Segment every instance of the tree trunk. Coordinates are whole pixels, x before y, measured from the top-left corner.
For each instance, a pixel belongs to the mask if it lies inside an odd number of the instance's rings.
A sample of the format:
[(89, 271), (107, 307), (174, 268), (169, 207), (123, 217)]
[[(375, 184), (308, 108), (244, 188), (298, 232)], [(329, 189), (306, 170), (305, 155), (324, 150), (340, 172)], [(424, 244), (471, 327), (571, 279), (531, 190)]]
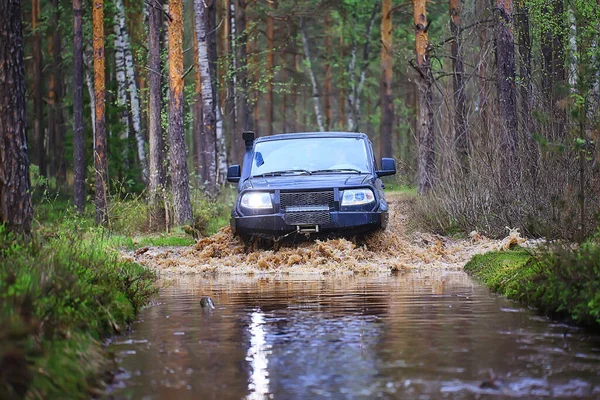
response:
[(47, 176), (46, 165), (45, 130), (43, 114), (42, 77), (42, 54), (40, 32), (40, 0), (32, 0), (32, 19), (33, 41), (33, 68), (34, 72), (33, 91), (33, 100), (34, 128), (32, 152), (35, 156), (32, 161), (38, 164), (40, 176)]
[(236, 42), (237, 42), (236, 9), (235, 0), (226, 0), (229, 5), (229, 18), (230, 22), (229, 26), (228, 39), (230, 43), (229, 50), (231, 54), (230, 58), (231, 62), (229, 65), (230, 71), (234, 71), (230, 79), (229, 78), (226, 113), (229, 117), (231, 124), (229, 129), (230, 139), (230, 160), (232, 164), (241, 164), (243, 155), (243, 149), (242, 138), (238, 131), (238, 121), (236, 104), (236, 100), (238, 95), (237, 66), (238, 66)]
[(0, 224), (6, 224), (8, 229), (15, 232), (28, 234), (31, 230), (31, 224), (33, 213), (30, 190), (29, 163), (26, 132), (27, 128), (25, 75), (23, 57), (23, 43), (21, 7), (20, 0), (5, 0), (0, 3), (0, 61), (0, 111), (0, 157), (1, 161), (0, 166)]
[(73, 0), (73, 69), (73, 145), (74, 151), (73, 160), (74, 182), (74, 204), (78, 212), (83, 213), (85, 206), (85, 176), (84, 143), (83, 108), (83, 38), (82, 23), (83, 17), (82, 0)]
[(453, 83), (454, 117), (453, 121), (454, 129), (456, 151), (463, 173), (468, 172), (468, 165), (469, 143), (468, 128), (466, 118), (466, 101), (464, 80), (464, 69), (462, 52), (461, 9), (461, 0), (450, 0), (449, 5), (451, 33), (453, 37), (451, 51), (452, 51)]
[(83, 56), (84, 68), (86, 84), (88, 92), (90, 99), (90, 107), (91, 123), (93, 134), (93, 143), (95, 143), (96, 123), (96, 111), (94, 89), (94, 80), (92, 76), (93, 68), (93, 49), (89, 44), (84, 47)]
[(543, 57), (542, 70), (542, 89), (546, 99), (546, 106), (549, 112), (551, 121), (550, 130), (548, 135), (551, 140), (561, 140), (565, 138), (566, 134), (566, 113), (562, 104), (563, 97), (562, 90), (566, 80), (565, 61), (565, 50), (564, 46), (565, 36), (563, 32), (565, 31), (565, 24), (563, 16), (563, 0), (548, 1), (544, 12), (545, 18), (551, 22), (542, 28), (542, 53)]
[[(340, 131), (344, 131), (345, 119), (345, 101), (346, 103), (345, 94), (345, 81), (344, 77), (345, 73), (344, 68), (344, 64), (340, 62), (339, 72), (340, 80), (339, 94), (338, 98), (339, 108), (339, 127)], [(340, 41), (340, 59), (344, 60), (344, 20), (342, 20), (342, 26), (341, 24), (339, 43)]]
[(193, 37), (194, 49), (195, 81), (195, 100), (193, 106), (193, 128), (192, 133), (194, 152), (195, 173), (202, 186), (206, 184), (206, 165), (204, 145), (203, 126), (203, 108), (202, 89), (200, 67), (198, 63), (198, 43), (197, 36), (194, 31)]
[(216, 91), (213, 86), (213, 77), (211, 73), (211, 65), (209, 53), (210, 41), (209, 35), (211, 26), (210, 19), (214, 17), (214, 5), (210, 0), (206, 2), (203, 0), (194, 0), (195, 22), (196, 34), (198, 45), (198, 63), (201, 79), (203, 131), (202, 132), (204, 148), (204, 154), (206, 162), (205, 180), (207, 185), (208, 192), (214, 195), (217, 191), (217, 177), (216, 148), (216, 107), (214, 95)]
[(274, 7), (274, 1), (268, 1), (270, 12), (267, 13), (266, 22), (267, 52), (267, 75), (265, 105), (265, 120), (266, 126), (265, 133), (269, 136), (273, 134), (273, 86), (274, 46), (274, 23), (273, 18), (270, 14)]
[(187, 159), (184, 131), (184, 106), (183, 53), (183, 22), (182, 18), (183, 10), (182, 0), (170, 0), (169, 9), (171, 19), (169, 23), (168, 32), (169, 83), (169, 125), (170, 159), (174, 208), (174, 219), (176, 225), (191, 224), (193, 218), (190, 197), (189, 178), (187, 166)]
[(94, 154), (95, 176), (95, 190), (96, 224), (106, 224), (108, 221), (108, 206), (107, 202), (108, 184), (107, 149), (107, 144), (105, 118), (105, 65), (104, 42), (104, 5), (103, 0), (94, 0), (93, 5), (93, 39), (94, 61), (94, 87), (95, 109), (95, 131)]
[(115, 62), (114, 67), (117, 86), (116, 105), (119, 111), (119, 121), (122, 129), (119, 135), (120, 140), (123, 144), (122, 158), (125, 169), (130, 170), (134, 167), (133, 160), (130, 156), (131, 150), (128, 142), (129, 140), (131, 128), (130, 123), (130, 114), (128, 105), (127, 84), (125, 66), (124, 44), (122, 30), (121, 26), (125, 27), (125, 15), (118, 12), (115, 14), (114, 29), (114, 54)]
[(141, 128), (140, 104), (133, 60), (131, 49), (131, 40), (125, 24), (125, 9), (122, 0), (115, 0), (116, 14), (116, 21), (119, 27), (115, 26), (115, 31), (119, 30), (121, 38), (124, 60), (125, 74), (127, 85), (127, 93), (129, 97), (129, 106), (133, 131), (137, 145), (137, 153), (142, 171), (142, 178), (146, 183), (148, 174), (147, 163), (145, 151), (145, 140)]
[(148, 182), (149, 202), (152, 207), (151, 214), (151, 224), (155, 226), (164, 223), (162, 216), (158, 209), (164, 199), (163, 195), (166, 184), (165, 157), (165, 146), (161, 122), (162, 98), (161, 85), (162, 87), (161, 42), (162, 10), (162, 0), (151, 0), (148, 4), (148, 18), (149, 22), (148, 41), (149, 51), (148, 58), (149, 70), (148, 77), (149, 89), (148, 106), (149, 160)]
[[(236, 34), (235, 49), (237, 66), (236, 67), (236, 80), (237, 84), (236, 105), (236, 111), (237, 121), (236, 128), (245, 131), (253, 131), (254, 125), (252, 115), (252, 110), (250, 106), (249, 97), (247, 61), (247, 56), (246, 45), (248, 36), (246, 28), (246, 0), (235, 0), (237, 3), (235, 9), (235, 24)], [(240, 136), (238, 133), (236, 136)]]
[(325, 83), (324, 104), (325, 120), (324, 122), (326, 130), (329, 130), (331, 125), (332, 119), (331, 94), (332, 90), (331, 60), (331, 56), (332, 52), (331, 47), (330, 22), (331, 19), (329, 13), (328, 13), (325, 18)]
[(517, 153), (518, 149), (518, 142), (515, 75), (514, 40), (512, 26), (512, 15), (513, 7), (512, 0), (497, 0), (497, 21), (495, 43), (496, 41), (496, 60), (498, 68), (497, 83), (500, 114), (500, 145), (501, 169), (503, 184), (514, 184), (519, 169)]
[(435, 157), (434, 148), (435, 144), (434, 121), (432, 91), (433, 77), (431, 71), (429, 58), (427, 49), (428, 43), (426, 4), (426, 0), (413, 0), (414, 6), (414, 18), (416, 53), (416, 68), (418, 73), (417, 84), (419, 89), (418, 96), (417, 128), (418, 148), (418, 190), (419, 194), (424, 194), (432, 188), (435, 171)]
[(312, 61), (310, 53), (308, 37), (307, 36), (305, 23), (304, 19), (301, 19), (301, 34), (302, 38), (305, 57), (308, 65), (307, 67), (311, 81), (312, 87), (312, 95), (314, 104), (315, 114), (317, 121), (318, 126), (320, 131), (322, 132), (326, 129), (324, 127), (319, 98), (320, 97), (319, 90), (315, 75), (312, 66)]
[(381, 39), (382, 43), (381, 56), (381, 88), (380, 86), (381, 103), (380, 148), (380, 157), (393, 157), (393, 151), (392, 135), (393, 119), (392, 79), (393, 67), (392, 30), (392, 23), (391, 0), (383, 0), (382, 5)]
[(532, 115), (534, 108), (533, 98), (534, 94), (534, 90), (532, 76), (531, 38), (529, 30), (529, 10), (524, 1), (520, 1), (518, 7), (516, 23), (517, 24), (518, 40), (520, 59), (520, 71), (521, 81), (520, 85), (521, 103), (521, 117), (520, 122), (524, 135), (525, 149), (526, 153), (523, 159), (528, 161), (528, 170), (535, 174), (537, 171), (539, 153), (537, 149), (537, 144), (533, 136), (535, 128), (535, 121)]
[(54, 161), (55, 175), (59, 184), (64, 184), (66, 181), (66, 164), (64, 154), (64, 139), (65, 137), (63, 112), (62, 108), (63, 98), (62, 44), (61, 31), (59, 26), (60, 10), (59, 0), (53, 0), (53, 6), (54, 10), (53, 17), (53, 58), (52, 69), (55, 81), (55, 94), (53, 107), (54, 117), (54, 147), (49, 149), (53, 153)]

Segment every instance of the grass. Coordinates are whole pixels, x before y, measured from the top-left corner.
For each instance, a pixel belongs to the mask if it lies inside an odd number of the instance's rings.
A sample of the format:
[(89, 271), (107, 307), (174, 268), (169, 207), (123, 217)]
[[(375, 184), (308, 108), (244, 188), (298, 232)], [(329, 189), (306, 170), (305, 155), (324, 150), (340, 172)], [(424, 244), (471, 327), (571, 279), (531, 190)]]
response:
[(526, 305), (538, 308), (540, 312), (553, 317), (567, 319), (583, 326), (600, 327), (600, 244), (590, 241), (575, 250), (564, 246), (558, 246), (533, 253), (527, 249), (518, 248), (507, 251), (492, 252), (482, 255), (476, 255), (465, 267), (466, 271), (481, 279), (484, 284), (493, 291), (512, 299), (517, 300)]
[(124, 259), (105, 241), (103, 229), (74, 229), (69, 221), (55, 231), (51, 237), (37, 233), (29, 240), (17, 238), (0, 228), (0, 398), (89, 398), (91, 393), (99, 389), (99, 383), (110, 362), (104, 353), (99, 340), (108, 335), (121, 332), (156, 291), (154, 273), (139, 265)]

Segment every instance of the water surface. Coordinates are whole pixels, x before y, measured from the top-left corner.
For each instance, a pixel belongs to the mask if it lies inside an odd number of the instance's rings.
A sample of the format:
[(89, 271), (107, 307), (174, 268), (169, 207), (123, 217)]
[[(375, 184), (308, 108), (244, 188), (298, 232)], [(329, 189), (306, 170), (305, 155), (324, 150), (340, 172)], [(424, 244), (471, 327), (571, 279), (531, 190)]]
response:
[[(334, 277), (220, 277), (211, 279), (189, 276), (172, 279), (154, 304), (141, 312), (131, 334), (116, 338), (110, 346), (120, 360), (123, 371), (112, 389), (115, 398), (150, 399), (313, 399), (317, 398), (348, 399), (396, 398), (400, 399), (557, 398), (600, 398), (600, 337), (543, 318), (513, 302), (493, 295), (462, 272), (427, 270), (390, 276)], [(210, 312), (198, 303), (203, 294), (213, 297), (216, 309)], [(496, 388), (480, 388), (484, 381)]]

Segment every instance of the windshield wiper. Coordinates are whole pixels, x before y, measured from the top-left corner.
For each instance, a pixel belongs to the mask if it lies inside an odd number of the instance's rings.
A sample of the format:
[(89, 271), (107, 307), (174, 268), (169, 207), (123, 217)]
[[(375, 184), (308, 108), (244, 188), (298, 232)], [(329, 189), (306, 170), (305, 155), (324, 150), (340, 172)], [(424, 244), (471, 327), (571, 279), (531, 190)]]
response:
[(268, 172), (261, 174), (253, 175), (253, 177), (258, 177), (275, 176), (279, 176), (287, 174), (303, 173), (306, 174), (311, 175), (312, 173), (311, 171), (303, 169), (288, 169), (290, 170), (285, 170)]
[(311, 171), (311, 173), (318, 173), (337, 172), (353, 172), (359, 174), (363, 173), (363, 171), (357, 169), (351, 168), (338, 168), (334, 169), (322, 169)]

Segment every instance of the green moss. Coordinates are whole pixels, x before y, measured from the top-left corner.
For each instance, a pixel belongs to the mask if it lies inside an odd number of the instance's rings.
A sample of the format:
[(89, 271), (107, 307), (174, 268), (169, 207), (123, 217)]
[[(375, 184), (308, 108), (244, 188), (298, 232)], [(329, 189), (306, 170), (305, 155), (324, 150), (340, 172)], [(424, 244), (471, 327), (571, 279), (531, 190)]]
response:
[(569, 319), (578, 324), (596, 326), (600, 326), (600, 245), (588, 243), (575, 250), (564, 247), (557, 247), (533, 253), (525, 249), (519, 248), (508, 251), (492, 252), (474, 257), (465, 267), (466, 271), (481, 279), (484, 284), (493, 291), (512, 299), (518, 300), (527, 305), (536, 307), (542, 312), (552, 316)]
[(82, 232), (75, 229), (61, 229), (50, 235), (35, 234), (32, 240), (24, 241), (5, 233), (0, 226), (0, 364), (10, 368), (0, 368), (0, 398), (34, 397), (39, 398), (79, 398), (90, 397), (86, 393), (94, 388), (107, 362), (98, 340), (121, 329), (134, 318), (137, 312), (156, 291), (154, 274), (140, 265), (124, 260), (110, 246), (102, 229), (93, 229)]

